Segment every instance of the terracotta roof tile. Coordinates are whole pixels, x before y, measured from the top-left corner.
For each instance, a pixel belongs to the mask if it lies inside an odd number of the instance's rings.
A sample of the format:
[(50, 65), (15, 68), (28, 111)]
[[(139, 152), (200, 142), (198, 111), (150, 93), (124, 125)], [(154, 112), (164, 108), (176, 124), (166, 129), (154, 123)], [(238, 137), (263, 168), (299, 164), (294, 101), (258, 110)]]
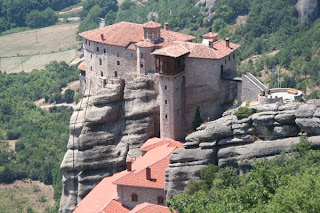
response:
[(161, 24), (153, 21), (150, 21), (144, 24), (143, 25), (144, 28), (157, 28), (161, 27)]
[(209, 33), (203, 35), (203, 38), (210, 39), (220, 36), (219, 35), (218, 33), (209, 32)]
[[(143, 156), (138, 158), (133, 162), (132, 167), (132, 172), (124, 171), (117, 173), (112, 176), (104, 178), (78, 205), (74, 213), (99, 213), (103, 212), (114, 213), (127, 213), (124, 207), (119, 204), (116, 200), (118, 198), (117, 191), (117, 181), (126, 181), (126, 183), (130, 185), (135, 185), (130, 177), (134, 177), (134, 179), (140, 186), (145, 187), (149, 187), (164, 188), (164, 181), (165, 175), (164, 173), (169, 164), (169, 157), (174, 150), (178, 147), (182, 147), (182, 143), (175, 141), (157, 147), (150, 150)], [(151, 169), (151, 176), (152, 180), (147, 182), (145, 179), (146, 177), (145, 172), (148, 165)], [(112, 211), (109, 209), (117, 208), (118, 206), (121, 211)]]
[[(90, 31), (83, 32), (79, 34), (82, 37), (91, 41), (108, 44), (111, 45), (120, 46), (128, 48), (132, 43), (136, 43), (144, 39), (144, 33), (142, 24), (138, 24), (126, 22), (120, 22), (115, 24), (102, 28), (95, 29)], [(171, 41), (190, 41), (196, 37), (168, 30), (161, 29), (160, 34), (162, 41), (156, 45), (161, 46), (165, 45), (166, 42)], [(101, 34), (102, 34), (104, 39), (102, 39)]]
[(241, 46), (240, 45), (233, 43), (230, 42), (230, 46), (228, 47), (226, 46), (226, 42), (221, 40), (219, 40), (213, 44), (213, 48), (211, 48), (207, 45), (198, 43), (186, 42), (173, 42), (166, 47), (157, 50), (152, 53), (154, 55), (159, 55), (172, 57), (181, 55), (183, 49), (185, 49), (189, 50), (189, 52), (188, 57), (192, 58), (213, 59), (218, 59), (223, 58), (229, 55), (239, 48)]
[(147, 140), (140, 148), (141, 151), (146, 151), (144, 152), (150, 151), (150, 150), (163, 145), (166, 144), (168, 144), (168, 147), (173, 147), (182, 148), (184, 147), (182, 143), (178, 141), (176, 141), (172, 139), (162, 139), (154, 137)]
[(107, 207), (104, 208), (102, 212), (105, 213), (129, 213), (130, 211), (130, 210), (123, 206), (120, 202), (116, 200), (112, 200)]
[(164, 206), (157, 205), (148, 203), (143, 203), (139, 205), (138, 205), (133, 209), (129, 212), (132, 213), (171, 213), (171, 212), (168, 207)]
[(83, 62), (81, 62), (78, 67), (79, 70), (85, 71), (85, 63)]
[(146, 40), (142, 40), (142, 41), (137, 42), (135, 45), (139, 47), (152, 47), (157, 46), (155, 44), (150, 41)]

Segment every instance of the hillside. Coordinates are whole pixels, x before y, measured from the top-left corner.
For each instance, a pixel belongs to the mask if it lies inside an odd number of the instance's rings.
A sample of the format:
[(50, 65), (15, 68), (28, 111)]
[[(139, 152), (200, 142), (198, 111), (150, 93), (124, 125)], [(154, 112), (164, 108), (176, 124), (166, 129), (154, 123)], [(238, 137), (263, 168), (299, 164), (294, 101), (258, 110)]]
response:
[(0, 37), (0, 68), (1, 72), (14, 73), (23, 71), (30, 72), (34, 69), (44, 69), (45, 65), (52, 61), (64, 61), (69, 63), (77, 56), (76, 49), (79, 43), (76, 39), (76, 32), (79, 25), (78, 23), (73, 23), (69, 24), (64, 24), (33, 30), (1, 36)]

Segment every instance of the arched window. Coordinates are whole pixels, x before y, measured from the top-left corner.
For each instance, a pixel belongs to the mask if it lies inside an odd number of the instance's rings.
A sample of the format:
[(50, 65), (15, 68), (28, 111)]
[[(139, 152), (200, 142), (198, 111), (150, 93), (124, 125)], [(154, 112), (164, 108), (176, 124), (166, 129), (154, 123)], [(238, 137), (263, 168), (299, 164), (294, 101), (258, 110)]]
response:
[(132, 194), (131, 197), (133, 202), (138, 202), (138, 198), (137, 194)]
[(161, 196), (160, 195), (157, 199), (158, 204), (162, 204), (160, 205), (164, 204), (164, 198)]

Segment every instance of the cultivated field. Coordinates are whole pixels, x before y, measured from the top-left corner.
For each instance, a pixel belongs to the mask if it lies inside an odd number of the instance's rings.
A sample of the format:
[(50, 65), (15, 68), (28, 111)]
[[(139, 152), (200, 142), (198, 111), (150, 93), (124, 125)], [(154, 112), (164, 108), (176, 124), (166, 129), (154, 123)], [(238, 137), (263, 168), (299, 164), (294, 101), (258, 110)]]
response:
[(0, 213), (24, 212), (28, 212), (25, 210), (30, 207), (37, 212), (44, 212), (45, 207), (54, 205), (53, 194), (53, 190), (52, 186), (48, 186), (38, 181), (24, 180), (26, 181), (16, 181), (12, 184), (0, 184)]
[(45, 67), (43, 66), (53, 60), (71, 62), (76, 56), (76, 48), (79, 43), (76, 39), (76, 33), (79, 23), (73, 23), (71, 24), (64, 24), (18, 33), (2, 36), (0, 36), (0, 70), (9, 72), (8, 73), (24, 71), (29, 72), (35, 69), (41, 69)]

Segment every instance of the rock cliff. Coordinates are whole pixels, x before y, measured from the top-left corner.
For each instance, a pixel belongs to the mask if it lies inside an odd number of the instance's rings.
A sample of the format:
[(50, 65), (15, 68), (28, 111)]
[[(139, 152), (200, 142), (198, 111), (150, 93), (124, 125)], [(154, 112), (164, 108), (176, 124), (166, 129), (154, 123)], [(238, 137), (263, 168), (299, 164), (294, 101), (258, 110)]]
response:
[(63, 179), (63, 190), (60, 205), (60, 212), (72, 212), (75, 208), (77, 203), (98, 183), (105, 177), (111, 175), (124, 169), (127, 156), (133, 157), (141, 154), (139, 148), (148, 138), (159, 135), (159, 106), (157, 98), (158, 94), (155, 81), (151, 79), (140, 77), (126, 84), (124, 81), (113, 84), (108, 84), (105, 88), (101, 88), (95, 96), (88, 95), (82, 99), (76, 108), (70, 120), (70, 137), (67, 147), (68, 149), (61, 164), (61, 170), (65, 172)]
[(299, 17), (301, 21), (301, 23), (305, 23), (312, 22), (320, 16), (320, 0), (298, 0), (296, 7), (299, 14)]
[(185, 148), (176, 150), (170, 158), (170, 163), (169, 167), (166, 171), (166, 188), (168, 197), (182, 191), (190, 178), (199, 177), (199, 173), (201, 168), (209, 164), (215, 164), (221, 167), (228, 165), (239, 169), (240, 174), (246, 172), (250, 169), (252, 163), (258, 161), (278, 155), (282, 152), (287, 152), (292, 151), (293, 147), (292, 145), (299, 142), (299, 135), (303, 134), (308, 135), (314, 149), (320, 148), (320, 129), (320, 108), (313, 104), (292, 103), (283, 105), (266, 105), (257, 107), (258, 112), (247, 118), (238, 120), (234, 113), (236, 109), (225, 112), (223, 117), (217, 120), (203, 124), (197, 130), (186, 137)]

